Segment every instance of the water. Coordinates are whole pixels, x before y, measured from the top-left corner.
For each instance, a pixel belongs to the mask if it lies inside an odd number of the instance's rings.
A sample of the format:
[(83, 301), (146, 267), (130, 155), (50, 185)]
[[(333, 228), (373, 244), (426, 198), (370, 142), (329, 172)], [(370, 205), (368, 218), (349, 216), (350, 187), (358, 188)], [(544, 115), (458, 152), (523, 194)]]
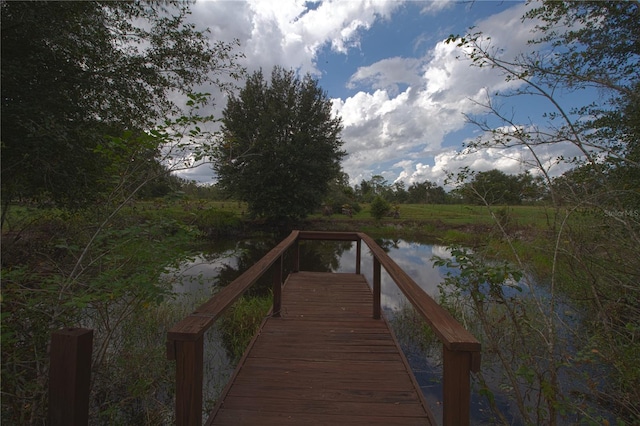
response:
[[(280, 241), (275, 239), (256, 239), (235, 242), (223, 241), (183, 261), (180, 267), (173, 272), (174, 291), (179, 295), (179, 300), (193, 308), (208, 298), (221, 286), (227, 285), (258, 260)], [(415, 328), (421, 326), (422, 320), (408, 317), (408, 301), (383, 269), (381, 276), (381, 302), (384, 314), (394, 330), (405, 355), (436, 419), (441, 419), (442, 398), (441, 379), (442, 375), (441, 344), (425, 345), (416, 338)], [(440, 245), (405, 240), (377, 239), (378, 243), (399, 266), (428, 294), (438, 301), (439, 287), (448, 272), (458, 273), (445, 267), (434, 267), (432, 257), (450, 258), (451, 254), (447, 248)], [(356, 244), (350, 242), (305, 241), (300, 243), (300, 269), (307, 271), (334, 272), (355, 272)], [(230, 376), (234, 366), (230, 365), (215, 328), (210, 335), (205, 354), (208, 361), (206, 382), (210, 384), (208, 394), (211, 400), (215, 399)], [(518, 416), (508, 391), (500, 389), (499, 373), (485, 373), (494, 394), (496, 403), (511, 424), (519, 424)], [(472, 424), (476, 425), (496, 423), (485, 397), (472, 392)], [(361, 255), (361, 270), (369, 283), (373, 283), (373, 259), (364, 243)], [(268, 294), (271, 287), (271, 273), (251, 288), (252, 294)], [(511, 292), (523, 298), (529, 297), (531, 292), (526, 282), (521, 282), (522, 292)], [(545, 298), (545, 286), (536, 286), (537, 297)], [(285, 257), (285, 277), (293, 260)]]

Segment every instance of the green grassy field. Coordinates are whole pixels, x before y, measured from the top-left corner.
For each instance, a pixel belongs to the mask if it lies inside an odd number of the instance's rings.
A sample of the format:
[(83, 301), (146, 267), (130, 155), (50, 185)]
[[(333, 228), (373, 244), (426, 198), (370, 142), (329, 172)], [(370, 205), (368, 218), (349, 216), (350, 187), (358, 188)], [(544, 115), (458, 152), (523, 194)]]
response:
[[(384, 224), (396, 222), (416, 221), (421, 222), (436, 222), (453, 227), (465, 225), (491, 225), (495, 223), (495, 219), (492, 214), (499, 218), (509, 216), (510, 225), (542, 227), (546, 226), (550, 213), (545, 206), (522, 206), (494, 207), (491, 212), (484, 206), (456, 205), (401, 204), (399, 211), (400, 218), (387, 217), (380, 221)], [(329, 217), (318, 214), (312, 215), (310, 219), (322, 219), (352, 221), (358, 222), (363, 221), (372, 221), (369, 205), (364, 204), (361, 211), (351, 217), (340, 214), (335, 214)]]
[[(361, 204), (361, 210), (350, 217), (340, 213), (335, 213), (327, 217), (319, 212), (310, 215), (307, 219), (310, 221), (330, 224), (339, 222), (345, 224), (382, 227), (401, 223), (418, 222), (425, 224), (436, 224), (440, 227), (450, 227), (455, 228), (467, 225), (491, 226), (496, 223), (496, 219), (515, 227), (531, 227), (543, 229), (547, 227), (552, 220), (553, 212), (545, 206), (505, 206), (494, 207), (490, 210), (484, 206), (459, 205), (399, 204), (399, 218), (385, 217), (377, 224), (371, 215), (369, 204)], [(160, 200), (153, 201), (140, 201), (128, 207), (123, 211), (152, 214), (157, 213), (180, 217), (197, 216), (200, 212), (212, 209), (232, 213), (240, 219), (248, 219), (246, 203), (235, 201), (183, 200)], [(27, 216), (42, 214), (44, 210), (15, 206), (11, 206), (9, 217), (10, 221)], [(54, 208), (47, 214), (56, 216)]]

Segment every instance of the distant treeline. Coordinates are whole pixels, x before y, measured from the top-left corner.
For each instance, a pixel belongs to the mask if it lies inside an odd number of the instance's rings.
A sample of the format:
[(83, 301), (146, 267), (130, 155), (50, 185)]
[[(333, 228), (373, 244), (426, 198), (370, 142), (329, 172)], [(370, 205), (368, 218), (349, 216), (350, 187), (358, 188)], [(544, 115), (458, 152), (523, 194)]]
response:
[[(466, 204), (513, 205), (546, 203), (551, 201), (551, 191), (544, 179), (526, 172), (513, 175), (494, 169), (485, 172), (469, 173), (466, 181), (453, 190), (448, 191), (442, 186), (428, 180), (413, 183), (408, 186), (402, 180), (391, 184), (378, 174), (367, 181), (363, 179), (359, 184), (350, 187), (348, 175), (344, 174), (341, 178), (332, 183), (324, 204), (332, 206), (338, 212), (342, 206), (348, 205), (352, 207), (360, 203), (371, 203), (377, 196), (393, 204)], [(166, 179), (147, 189), (144, 197), (183, 196), (201, 199), (220, 200), (228, 198), (215, 184), (204, 185), (169, 175)], [(572, 191), (572, 187), (578, 183), (575, 178), (579, 173), (574, 170), (555, 179), (553, 191), (556, 195)]]

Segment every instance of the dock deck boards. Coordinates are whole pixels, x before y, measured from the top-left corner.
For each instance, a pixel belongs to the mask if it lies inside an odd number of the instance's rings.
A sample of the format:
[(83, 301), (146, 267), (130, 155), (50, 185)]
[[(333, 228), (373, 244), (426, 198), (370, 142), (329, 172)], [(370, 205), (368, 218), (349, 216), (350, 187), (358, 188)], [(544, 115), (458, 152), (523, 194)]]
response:
[(208, 420), (208, 425), (252, 425), (289, 424), (320, 425), (422, 425), (434, 423), (423, 396), (403, 355), (385, 320), (372, 319), (372, 292), (363, 276), (355, 274), (300, 272), (290, 274), (283, 289), (281, 317), (271, 317), (266, 320), (224, 391), (220, 402)]

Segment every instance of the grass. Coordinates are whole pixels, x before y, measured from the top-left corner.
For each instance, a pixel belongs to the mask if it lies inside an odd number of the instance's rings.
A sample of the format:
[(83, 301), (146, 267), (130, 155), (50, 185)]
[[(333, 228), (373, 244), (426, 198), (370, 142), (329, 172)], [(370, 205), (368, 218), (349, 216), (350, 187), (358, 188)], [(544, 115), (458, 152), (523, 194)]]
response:
[(245, 295), (235, 302), (227, 312), (222, 316), (220, 327), (224, 344), (233, 363), (236, 364), (241, 358), (249, 343), (272, 306), (272, 296), (254, 297)]
[[(383, 218), (382, 223), (403, 222), (409, 221), (438, 222), (448, 226), (457, 226), (470, 224), (491, 225), (495, 221), (485, 206), (455, 205), (411, 204), (400, 204), (400, 219), (394, 219), (390, 217)], [(544, 206), (510, 206), (508, 207), (495, 207), (495, 210), (507, 208), (508, 212), (515, 224), (522, 226), (545, 226), (547, 222), (547, 212)], [(340, 214), (336, 214), (327, 217), (317, 213), (309, 217), (314, 220), (338, 220), (348, 222), (373, 221), (369, 204), (363, 204), (361, 211), (350, 217)]]

